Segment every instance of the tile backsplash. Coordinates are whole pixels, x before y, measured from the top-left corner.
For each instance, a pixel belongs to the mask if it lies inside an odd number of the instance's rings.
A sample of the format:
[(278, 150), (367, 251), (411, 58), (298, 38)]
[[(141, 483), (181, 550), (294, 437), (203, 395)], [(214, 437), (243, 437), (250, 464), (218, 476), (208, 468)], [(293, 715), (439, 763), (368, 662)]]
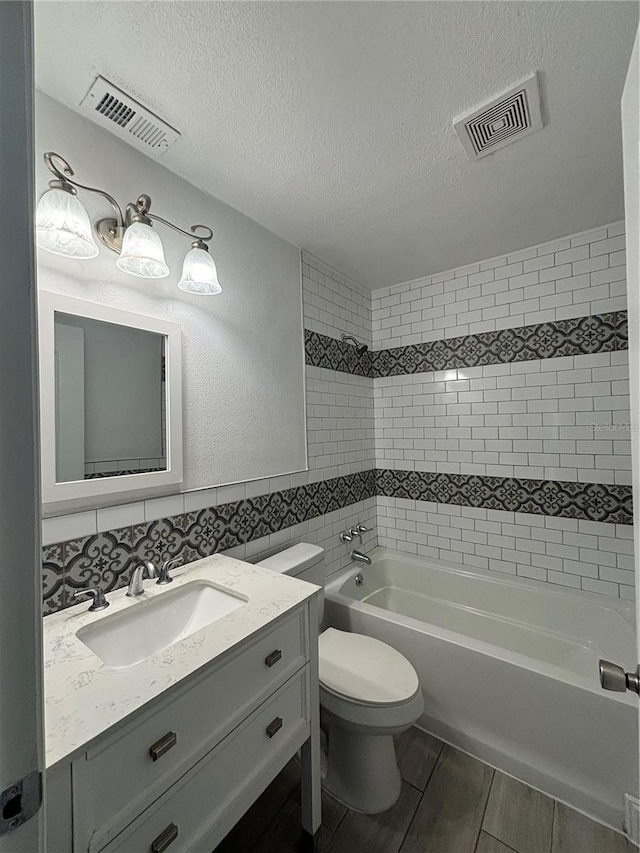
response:
[[(616, 224), (372, 293), (303, 252), (303, 297), (305, 322), (308, 471), (48, 519), (43, 521), (45, 613), (70, 605), (73, 590), (99, 580), (110, 589), (126, 584), (132, 563), (141, 558), (163, 559), (180, 554), (188, 561), (220, 550), (250, 560), (302, 538), (325, 546), (328, 575), (349, 564), (349, 547), (338, 541), (338, 533), (358, 520), (375, 529), (363, 536), (365, 549), (380, 544), (445, 562), (507, 573), (613, 596), (633, 596), (629, 403), (623, 223)], [(367, 342), (374, 351), (358, 356), (354, 347), (341, 341), (344, 332)]]
[[(187, 563), (220, 551), (243, 558), (267, 552), (291, 540), (293, 531), (308, 538), (328, 524), (333, 538), (333, 522), (341, 529), (348, 525), (342, 518), (362, 521), (367, 526), (373, 527), (372, 517), (375, 504), (375, 473), (371, 470), (343, 476), (191, 511), (148, 522), (143, 522), (100, 533), (93, 533), (44, 547), (44, 592), (46, 613), (74, 604), (73, 593), (89, 585), (101, 584), (106, 592), (127, 585), (134, 566), (145, 560), (151, 560), (160, 565), (167, 560), (180, 556)], [(310, 523), (319, 517), (325, 521), (320, 525)], [(328, 543), (328, 565), (331, 549), (332, 543)]]

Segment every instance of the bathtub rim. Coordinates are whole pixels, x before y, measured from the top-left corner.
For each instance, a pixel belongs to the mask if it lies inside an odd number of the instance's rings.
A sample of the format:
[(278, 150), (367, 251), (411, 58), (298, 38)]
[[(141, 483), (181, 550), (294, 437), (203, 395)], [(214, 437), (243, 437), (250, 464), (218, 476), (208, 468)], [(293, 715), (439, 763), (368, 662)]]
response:
[[(448, 642), (477, 651), (482, 654), (538, 673), (627, 705), (637, 706), (637, 697), (621, 693), (613, 693), (603, 690), (595, 672), (592, 680), (582, 674), (494, 644), (481, 640), (370, 604), (362, 600), (349, 597), (341, 591), (342, 586), (357, 573), (366, 574), (367, 566), (353, 564), (328, 576), (325, 585), (325, 600), (348, 608), (361, 610), (370, 616), (426, 633)], [(622, 616), (635, 634), (635, 610), (633, 602), (553, 585), (551, 590), (548, 583), (518, 576), (470, 567), (463, 567), (416, 556), (382, 546), (378, 546), (369, 552), (373, 566), (386, 558), (447, 573), (453, 573), (459, 576), (480, 578), (493, 584), (540, 592), (565, 601), (588, 602), (604, 609), (611, 609)], [(583, 645), (573, 638), (576, 645)]]

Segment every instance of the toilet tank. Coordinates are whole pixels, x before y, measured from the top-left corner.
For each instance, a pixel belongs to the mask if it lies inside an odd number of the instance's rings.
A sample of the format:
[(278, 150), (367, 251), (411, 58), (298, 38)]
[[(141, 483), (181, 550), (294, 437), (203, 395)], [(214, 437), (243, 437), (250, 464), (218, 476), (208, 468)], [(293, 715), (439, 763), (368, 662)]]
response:
[(319, 546), (307, 543), (300, 543), (284, 550), (256, 564), (272, 571), (297, 577), (302, 580), (318, 585), (323, 589), (320, 595), (319, 619), (321, 623), (324, 609), (324, 587), (325, 581), (324, 558), (324, 549)]

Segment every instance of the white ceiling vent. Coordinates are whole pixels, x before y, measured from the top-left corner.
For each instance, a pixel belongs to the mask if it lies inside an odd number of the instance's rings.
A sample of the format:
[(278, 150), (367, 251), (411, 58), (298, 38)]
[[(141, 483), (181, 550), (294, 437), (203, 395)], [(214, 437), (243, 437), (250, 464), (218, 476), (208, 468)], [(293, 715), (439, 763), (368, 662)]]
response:
[(470, 160), (479, 159), (542, 128), (542, 123), (537, 75), (535, 74), (471, 113), (454, 121), (454, 127)]
[(99, 75), (80, 105), (81, 111), (94, 121), (149, 155), (159, 157), (180, 137), (180, 133), (124, 92)]

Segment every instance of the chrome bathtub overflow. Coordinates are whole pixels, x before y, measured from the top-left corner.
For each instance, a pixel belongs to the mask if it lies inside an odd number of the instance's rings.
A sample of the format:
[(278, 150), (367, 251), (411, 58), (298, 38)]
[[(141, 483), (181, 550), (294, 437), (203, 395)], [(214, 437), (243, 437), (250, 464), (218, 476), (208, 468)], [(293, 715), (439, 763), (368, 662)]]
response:
[(623, 668), (607, 660), (600, 659), (599, 664), (600, 682), (602, 687), (606, 690), (617, 692), (625, 692), (628, 690), (640, 694), (640, 666), (633, 672), (625, 672)]

